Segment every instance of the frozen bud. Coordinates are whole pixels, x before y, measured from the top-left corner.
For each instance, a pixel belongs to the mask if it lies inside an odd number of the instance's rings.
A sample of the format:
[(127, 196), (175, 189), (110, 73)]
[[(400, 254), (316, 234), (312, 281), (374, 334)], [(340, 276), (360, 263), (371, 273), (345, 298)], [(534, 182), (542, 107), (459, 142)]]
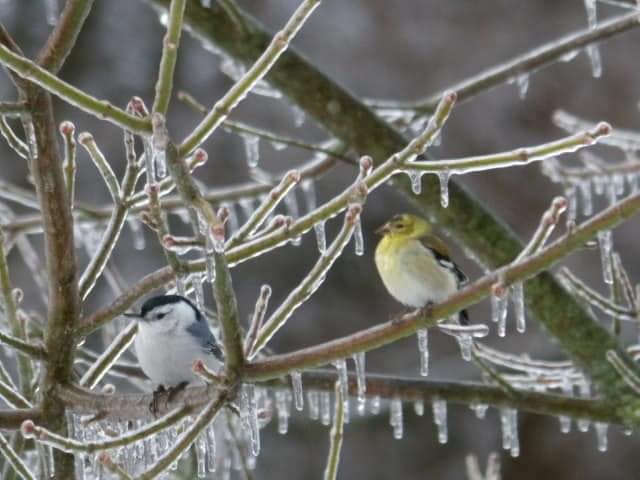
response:
[(370, 174), (371, 170), (373, 167), (373, 160), (371, 156), (365, 155), (360, 158), (359, 162), (361, 175), (364, 177)]
[(59, 129), (61, 135), (66, 136), (72, 136), (75, 132), (75, 126), (72, 122), (68, 121), (64, 121), (60, 124)]
[(494, 284), (493, 284), (491, 288), (492, 294), (496, 296), (497, 297), (502, 298), (506, 295), (507, 289), (503, 283), (502, 282), (498, 282)]
[(350, 224), (355, 224), (359, 219), (360, 214), (362, 210), (362, 206), (358, 204), (353, 204), (348, 207), (348, 210), (346, 216), (346, 221)]
[(294, 183), (298, 183), (301, 179), (301, 176), (298, 170), (291, 170), (286, 173), (286, 177), (287, 181)]
[(192, 159), (192, 163), (191, 165), (193, 169), (197, 168), (203, 165), (207, 162), (208, 158), (208, 155), (206, 151), (200, 148), (198, 148), (194, 153)]
[(101, 390), (102, 394), (107, 395), (111, 395), (115, 394), (116, 390), (116, 389), (115, 385), (111, 384), (105, 384), (102, 388)]
[(106, 451), (102, 451), (97, 454), (97, 459), (99, 463), (108, 467), (109, 466), (113, 465), (113, 461), (110, 454)]
[(24, 297), (24, 294), (22, 289), (18, 288), (14, 288), (12, 292), (13, 298), (16, 303), (19, 304), (21, 303)]
[(527, 150), (523, 148), (518, 150), (517, 151), (516, 153), (519, 160), (520, 161), (524, 163), (525, 163), (529, 160), (530, 156)]
[(612, 128), (610, 124), (606, 122), (601, 122), (597, 124), (596, 129), (596, 135), (599, 136), (607, 136), (611, 134), (612, 132)]
[(285, 224), (285, 220), (286, 216), (279, 214), (274, 216), (270, 223), (270, 226), (274, 228), (278, 228), (284, 226)]
[(139, 114), (145, 116), (149, 113), (144, 102), (140, 97), (136, 96), (133, 96), (130, 102), (131, 107)]
[(230, 211), (228, 207), (227, 206), (223, 206), (219, 208), (217, 212), (217, 216), (220, 221), (223, 225), (227, 222), (230, 216)]
[(169, 234), (166, 234), (162, 239), (162, 243), (165, 248), (170, 249), (176, 246), (177, 244), (175, 237)]
[(456, 102), (457, 98), (457, 93), (454, 91), (446, 91), (443, 97), (443, 100), (447, 103), (452, 104)]
[(147, 183), (145, 186), (145, 192), (148, 196), (157, 195), (159, 192), (160, 188), (158, 184), (156, 183)]
[(88, 132), (83, 132), (78, 135), (78, 140), (81, 144), (85, 145), (94, 141), (94, 138), (92, 134)]
[(23, 437), (28, 438), (34, 438), (36, 433), (36, 428), (34, 422), (30, 420), (25, 420), (21, 425), (20, 430)]
[(293, 217), (289, 216), (285, 216), (284, 219), (284, 226), (287, 230), (291, 228), (293, 226), (294, 222), (294, 221)]
[(224, 220), (223, 222), (218, 224), (211, 227), (211, 233), (215, 243), (216, 241), (220, 241), (224, 242), (225, 236), (225, 227)]

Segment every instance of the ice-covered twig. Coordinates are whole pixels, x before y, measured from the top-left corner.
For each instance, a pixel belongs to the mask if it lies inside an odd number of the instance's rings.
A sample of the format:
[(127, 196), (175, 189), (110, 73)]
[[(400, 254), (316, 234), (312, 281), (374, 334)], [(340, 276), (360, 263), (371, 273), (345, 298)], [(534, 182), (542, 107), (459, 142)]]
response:
[(173, 85), (174, 72), (177, 59), (177, 51), (181, 37), (182, 25), (186, 0), (172, 0), (169, 10), (167, 25), (167, 32), (163, 40), (163, 47), (157, 82), (155, 88), (155, 97), (152, 110), (161, 114), (166, 115), (171, 97)]
[(115, 461), (114, 461), (109, 452), (102, 451), (97, 454), (97, 460), (100, 464), (104, 466), (106, 470), (113, 474), (121, 480), (134, 480), (121, 465)]
[(517, 149), (511, 151), (480, 156), (449, 160), (445, 159), (432, 161), (423, 161), (413, 162), (404, 165), (408, 168), (425, 172), (447, 172), (451, 175), (467, 173), (527, 164), (533, 162), (542, 160), (565, 153), (570, 153), (591, 145), (610, 134), (611, 126), (605, 122), (601, 122), (591, 129), (551, 142), (537, 146)]
[(272, 291), (271, 287), (268, 285), (263, 285), (260, 290), (260, 293), (256, 302), (250, 325), (246, 335), (244, 346), (245, 356), (249, 356), (250, 352), (255, 348), (255, 342), (259, 331), (263, 325), (265, 317)]
[[(313, 11), (319, 4), (321, 0), (304, 0), (281, 31), (275, 34), (271, 43), (256, 62), (252, 65), (237, 83), (219, 100), (196, 128), (182, 143), (178, 149), (181, 156), (188, 154), (204, 142), (248, 93), (267, 73), (283, 52), (288, 48), (289, 44)], [(0, 56), (0, 62), (4, 58)]]
[(262, 349), (278, 330), (282, 328), (295, 310), (312, 295), (321, 284), (328, 271), (340, 255), (352, 236), (362, 208), (360, 204), (352, 204), (346, 214), (342, 228), (334, 240), (307, 275), (265, 322), (264, 326), (259, 331), (249, 358), (253, 357)]
[(26, 106), (25, 102), (21, 101), (16, 102), (0, 101), (0, 116), (7, 117), (19, 117), (25, 115), (29, 115), (29, 112)]
[(78, 142), (86, 149), (108, 188), (112, 198), (115, 203), (119, 201), (121, 196), (120, 189), (117, 179), (110, 165), (97, 145), (92, 134), (88, 132), (83, 132), (78, 135)]
[(17, 391), (13, 389), (10, 385), (3, 383), (5, 382), (0, 381), (0, 397), (10, 406), (14, 408), (20, 408), (24, 409), (32, 407), (31, 403), (25, 398)]
[(88, 370), (84, 374), (80, 380), (79, 385), (92, 389), (101, 381), (108, 372), (113, 364), (132, 343), (137, 332), (137, 323), (131, 322), (126, 328), (119, 332), (117, 336)]
[(17, 475), (24, 480), (35, 480), (36, 478), (9, 443), (4, 436), (5, 435), (0, 434), (0, 450)]
[(606, 354), (607, 361), (613, 366), (623, 379), (628, 386), (637, 394), (640, 395), (640, 378), (625, 362), (615, 350), (608, 350)]
[(11, 148), (15, 151), (17, 155), (24, 159), (29, 159), (29, 150), (27, 146), (15, 133), (9, 124), (4, 116), (0, 116), (0, 133), (6, 141), (10, 148)]
[(77, 166), (76, 165), (76, 152), (75, 125), (69, 121), (65, 121), (60, 124), (59, 130), (64, 142), (64, 162), (63, 167), (65, 175), (65, 181), (67, 189), (67, 193), (69, 200), (69, 208), (73, 211), (75, 195), (75, 179)]
[(531, 239), (518, 256), (515, 261), (519, 261), (537, 252), (544, 247), (546, 243), (558, 222), (561, 214), (566, 210), (568, 203), (566, 198), (562, 197), (555, 197), (552, 201), (550, 206), (544, 213), (538, 226)]
[(286, 173), (278, 185), (271, 190), (267, 197), (251, 215), (247, 220), (233, 235), (226, 243), (225, 248), (229, 249), (241, 243), (254, 234), (267, 218), (295, 185), (300, 181), (300, 172), (293, 170)]
[(345, 404), (342, 393), (342, 389), (338, 381), (336, 382), (334, 390), (334, 396), (335, 408), (333, 425), (330, 432), (330, 441), (329, 452), (324, 473), (324, 480), (335, 480), (337, 476), (343, 440), (343, 434), (345, 414)]

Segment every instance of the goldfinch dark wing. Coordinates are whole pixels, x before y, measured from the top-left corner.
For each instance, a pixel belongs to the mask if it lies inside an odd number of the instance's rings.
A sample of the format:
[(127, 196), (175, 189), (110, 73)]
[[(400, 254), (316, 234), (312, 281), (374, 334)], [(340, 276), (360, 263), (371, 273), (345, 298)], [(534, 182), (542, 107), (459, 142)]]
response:
[(452, 260), (451, 260), (447, 246), (441, 239), (433, 235), (428, 235), (421, 238), (420, 240), (424, 247), (432, 252), (437, 262), (444, 268), (453, 272), (457, 279), (459, 288), (467, 283), (468, 283), (468, 278)]

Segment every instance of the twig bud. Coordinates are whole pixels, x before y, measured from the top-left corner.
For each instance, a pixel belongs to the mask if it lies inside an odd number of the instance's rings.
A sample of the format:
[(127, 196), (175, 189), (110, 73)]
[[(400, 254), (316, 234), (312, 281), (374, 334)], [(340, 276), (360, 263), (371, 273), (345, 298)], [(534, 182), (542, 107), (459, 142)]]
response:
[(94, 141), (94, 139), (93, 135), (89, 132), (81, 132), (78, 136), (78, 140), (82, 145), (86, 145)]
[(70, 136), (74, 135), (75, 131), (75, 126), (72, 122), (68, 121), (64, 121), (60, 124), (59, 128), (60, 134), (66, 137), (66, 136)]
[(20, 431), (23, 437), (26, 438), (34, 438), (36, 433), (36, 428), (34, 422), (31, 420), (26, 420), (21, 424), (20, 429)]

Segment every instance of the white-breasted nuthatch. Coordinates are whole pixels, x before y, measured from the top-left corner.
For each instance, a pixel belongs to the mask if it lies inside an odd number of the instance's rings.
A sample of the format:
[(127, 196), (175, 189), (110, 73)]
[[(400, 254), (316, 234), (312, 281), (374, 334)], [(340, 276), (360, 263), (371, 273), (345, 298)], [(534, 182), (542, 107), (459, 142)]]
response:
[(135, 339), (135, 351), (142, 370), (157, 387), (161, 391), (165, 389), (179, 389), (191, 383), (198, 382), (199, 378), (193, 370), (193, 365), (196, 360), (202, 360), (206, 366), (214, 372), (219, 371), (223, 360), (223, 354), (205, 318), (196, 306), (186, 298), (178, 295), (161, 295), (150, 298), (143, 304), (139, 313), (127, 313), (126, 316), (136, 318), (138, 322), (138, 332)]

